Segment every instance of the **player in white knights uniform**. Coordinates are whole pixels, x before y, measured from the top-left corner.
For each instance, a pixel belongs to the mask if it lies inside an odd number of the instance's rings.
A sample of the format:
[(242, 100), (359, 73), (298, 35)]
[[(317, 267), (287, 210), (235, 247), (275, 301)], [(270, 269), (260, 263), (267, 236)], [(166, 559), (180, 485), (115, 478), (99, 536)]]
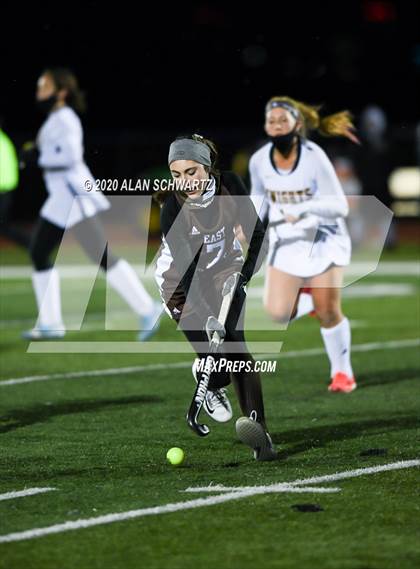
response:
[(350, 116), (346, 111), (321, 119), (316, 108), (285, 97), (274, 97), (268, 102), (266, 109), (265, 130), (271, 140), (252, 155), (250, 162), (251, 195), (260, 217), (268, 223), (270, 243), (264, 299), (265, 309), (275, 319), (284, 323), (314, 310), (321, 326), (321, 332), (331, 367), (330, 391), (351, 392), (356, 386), (350, 359), (351, 337), (350, 324), (341, 311), (341, 292), (343, 267), (349, 264), (351, 255), (351, 243), (345, 221), (348, 211), (347, 201), (331, 162), (321, 147), (306, 138), (308, 129), (318, 129), (321, 134), (346, 136), (357, 143)]
[(71, 228), (88, 255), (106, 272), (108, 282), (141, 319), (139, 339), (144, 340), (150, 336), (161, 311), (160, 304), (154, 302), (141, 283), (135, 271), (126, 260), (115, 257), (109, 250), (102, 225), (96, 215), (110, 207), (109, 201), (99, 192), (86, 192), (86, 180), (94, 186), (94, 179), (83, 158), (83, 132), (81, 122), (75, 111), (83, 112), (84, 101), (76, 79), (69, 69), (53, 68), (43, 72), (38, 81), (36, 99), (39, 108), (47, 117), (38, 134), (34, 151), (38, 155), (37, 163), (42, 170), (48, 196), (42, 207), (32, 240), (30, 251), (34, 267), (32, 278), (39, 313), (36, 327), (22, 334), (27, 339), (59, 338), (65, 335), (65, 327), (62, 319), (59, 276), (50, 259), (52, 251), (60, 242), (66, 229)]

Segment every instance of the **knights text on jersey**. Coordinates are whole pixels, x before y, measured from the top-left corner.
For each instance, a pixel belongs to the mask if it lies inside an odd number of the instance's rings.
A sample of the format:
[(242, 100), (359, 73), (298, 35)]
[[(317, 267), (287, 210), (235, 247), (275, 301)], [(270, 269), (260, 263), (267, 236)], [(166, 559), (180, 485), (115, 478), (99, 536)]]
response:
[[(299, 139), (298, 156), (294, 166), (290, 171), (282, 171), (277, 168), (273, 159), (273, 144), (268, 143), (256, 152), (250, 159), (251, 197), (261, 218), (268, 217), (270, 248), (268, 259), (269, 265), (283, 272), (304, 278), (308, 278), (322, 273), (331, 265), (345, 266), (350, 263), (351, 243), (345, 221), (348, 210), (347, 200), (331, 163), (324, 151), (315, 143)], [(286, 221), (286, 215), (299, 219), (293, 223)]]
[[(324, 151), (315, 142), (300, 140), (298, 150), (298, 158), (291, 171), (280, 171), (273, 162), (273, 143), (267, 143), (252, 156), (249, 165), (251, 181), (251, 195), (255, 206), (262, 219), (267, 214), (271, 224), (278, 224), (277, 233), (279, 237), (290, 239), (306, 239), (306, 229), (311, 223), (307, 218), (311, 218), (313, 223), (326, 224), (333, 222), (338, 224), (340, 233), (348, 233), (343, 219), (348, 214), (348, 207), (346, 198), (330, 161)], [(303, 217), (302, 221), (294, 224), (288, 223), (279, 224), (287, 214)]]

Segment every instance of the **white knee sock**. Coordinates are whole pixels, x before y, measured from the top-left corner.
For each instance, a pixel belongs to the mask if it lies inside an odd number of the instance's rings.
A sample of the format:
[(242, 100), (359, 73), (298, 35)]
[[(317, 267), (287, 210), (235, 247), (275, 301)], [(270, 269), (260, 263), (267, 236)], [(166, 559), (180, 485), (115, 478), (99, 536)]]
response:
[(342, 372), (351, 377), (353, 377), (353, 372), (350, 359), (351, 343), (351, 333), (350, 324), (347, 318), (344, 317), (340, 323), (331, 328), (321, 328), (321, 332), (326, 350), (331, 364), (331, 378), (338, 372)]
[(123, 259), (119, 259), (116, 264), (107, 271), (107, 280), (112, 287), (127, 303), (136, 314), (140, 316), (150, 315), (154, 307), (153, 300), (143, 286), (135, 271), (129, 263)]
[(61, 306), (59, 273), (55, 268), (39, 271), (34, 271), (32, 275), (32, 281), (38, 308), (38, 314), (37, 327), (47, 326), (53, 329), (60, 330), (64, 329), (64, 325), (62, 319)]
[(313, 298), (311, 294), (304, 292), (300, 293), (296, 313), (292, 320), (295, 320), (311, 312), (314, 308)]

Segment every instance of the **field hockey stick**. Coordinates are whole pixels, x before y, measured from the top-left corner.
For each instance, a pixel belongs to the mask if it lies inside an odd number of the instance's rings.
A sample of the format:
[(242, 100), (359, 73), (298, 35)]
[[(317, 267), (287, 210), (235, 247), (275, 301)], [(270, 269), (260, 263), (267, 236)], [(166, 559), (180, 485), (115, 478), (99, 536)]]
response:
[[(214, 331), (210, 340), (209, 351), (205, 361), (204, 368), (198, 381), (186, 418), (188, 424), (193, 431), (200, 436), (205, 437), (210, 431), (206, 425), (198, 423), (198, 417), (202, 407), (208, 388), (210, 378), (215, 362), (214, 354), (218, 352), (223, 342), (224, 336), (217, 331)], [(224, 327), (237, 284), (238, 276), (238, 272), (228, 277), (222, 289), (222, 295), (223, 299), (217, 321)]]

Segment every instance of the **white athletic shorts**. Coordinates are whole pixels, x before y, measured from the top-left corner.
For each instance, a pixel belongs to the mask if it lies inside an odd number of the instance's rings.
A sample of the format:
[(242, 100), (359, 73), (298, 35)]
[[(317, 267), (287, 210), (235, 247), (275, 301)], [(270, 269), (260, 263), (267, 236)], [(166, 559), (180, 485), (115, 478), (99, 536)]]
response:
[[(98, 191), (94, 191), (95, 185), (95, 181), (87, 166), (83, 163), (75, 167), (67, 170), (53, 171), (44, 171), (44, 178), (47, 190), (49, 194), (41, 209), (40, 213), (41, 217), (62, 228), (71, 227), (82, 220), (93, 216), (102, 211), (110, 208), (110, 204), (107, 198)], [(92, 184), (93, 189), (89, 193), (86, 189), (86, 179)]]
[(340, 224), (338, 228), (333, 225), (320, 227), (315, 238), (311, 240), (299, 239), (293, 240), (279, 239), (274, 230), (270, 229), (270, 245), (267, 260), (268, 265), (288, 274), (304, 278), (309, 278), (321, 274), (331, 265), (346, 266), (350, 263), (351, 253), (351, 241), (344, 224)]

